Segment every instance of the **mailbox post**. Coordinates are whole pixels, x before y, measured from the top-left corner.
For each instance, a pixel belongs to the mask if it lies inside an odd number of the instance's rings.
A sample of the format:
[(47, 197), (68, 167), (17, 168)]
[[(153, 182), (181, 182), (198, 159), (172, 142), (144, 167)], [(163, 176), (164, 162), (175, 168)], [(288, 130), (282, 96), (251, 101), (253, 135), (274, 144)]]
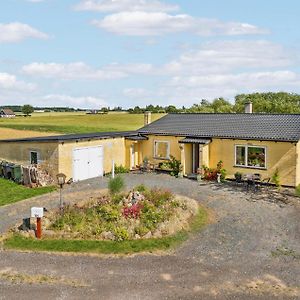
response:
[(42, 236), (42, 219), (44, 211), (44, 208), (42, 207), (32, 207), (31, 210), (31, 216), (32, 218), (36, 218), (37, 220), (36, 236), (39, 240)]

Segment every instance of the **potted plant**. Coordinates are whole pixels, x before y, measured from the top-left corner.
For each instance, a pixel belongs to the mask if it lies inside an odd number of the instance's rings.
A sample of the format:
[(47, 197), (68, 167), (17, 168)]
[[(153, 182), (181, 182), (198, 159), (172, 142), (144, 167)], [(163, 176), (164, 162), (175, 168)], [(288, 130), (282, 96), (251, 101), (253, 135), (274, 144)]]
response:
[(242, 173), (238, 172), (237, 171), (234, 175), (236, 183), (237, 182), (241, 182), (242, 178)]
[(197, 170), (197, 181), (200, 182), (202, 181), (202, 170), (203, 169), (199, 168)]

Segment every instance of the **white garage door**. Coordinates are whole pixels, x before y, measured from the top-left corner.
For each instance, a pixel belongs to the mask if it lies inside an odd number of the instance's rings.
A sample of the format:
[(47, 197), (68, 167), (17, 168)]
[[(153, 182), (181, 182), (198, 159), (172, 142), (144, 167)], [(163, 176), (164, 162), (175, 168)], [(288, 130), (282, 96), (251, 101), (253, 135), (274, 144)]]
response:
[(73, 150), (73, 180), (78, 181), (96, 177), (103, 176), (103, 147), (98, 145), (97, 147), (93, 147), (77, 148)]

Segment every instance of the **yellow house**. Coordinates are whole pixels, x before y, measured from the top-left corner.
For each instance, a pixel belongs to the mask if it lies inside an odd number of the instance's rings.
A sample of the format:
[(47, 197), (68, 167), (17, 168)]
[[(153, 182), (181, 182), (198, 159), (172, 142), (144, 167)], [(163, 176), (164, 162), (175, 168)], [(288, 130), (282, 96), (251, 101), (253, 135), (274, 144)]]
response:
[(132, 169), (142, 164), (145, 159), (155, 166), (162, 162), (169, 160), (171, 155), (180, 160), (183, 168), (183, 175), (188, 176), (195, 173), (204, 165), (210, 167), (216, 167), (218, 161), (222, 160), (228, 176), (233, 177), (236, 172), (247, 174), (260, 174), (262, 178), (271, 177), (278, 170), (281, 185), (296, 186), (300, 184), (300, 115), (282, 114), (256, 114), (252, 113), (236, 114), (169, 114), (151, 124), (150, 120), (151, 116), (148, 112), (145, 116), (146, 126), (136, 131), (126, 132), (113, 132), (55, 136), (9, 140), (0, 140), (0, 160), (3, 160), (24, 165), (37, 165), (44, 169), (54, 178), (57, 173), (64, 173), (75, 181), (101, 176), (112, 171), (112, 165), (122, 165)]

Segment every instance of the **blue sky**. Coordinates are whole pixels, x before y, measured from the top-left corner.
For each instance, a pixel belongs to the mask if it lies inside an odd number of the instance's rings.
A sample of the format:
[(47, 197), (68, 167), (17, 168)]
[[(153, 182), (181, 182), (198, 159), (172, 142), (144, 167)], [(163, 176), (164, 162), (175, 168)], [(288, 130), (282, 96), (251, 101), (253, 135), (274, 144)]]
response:
[(68, 106), (86, 108), (98, 108), (102, 106), (117, 106), (128, 107), (149, 104), (188, 106), (203, 99), (211, 100), (221, 96), (233, 102), (235, 94), (252, 92), (283, 91), (300, 93), (300, 70), (299, 66), (300, 40), (300, 20), (297, 15), (300, 11), (300, 2), (295, 0), (250, 0), (212, 0), (208, 1), (194, 0), (185, 1), (135, 0), (6, 0), (1, 2), (0, 17), (0, 105), (29, 103), (33, 105), (48, 106)]

